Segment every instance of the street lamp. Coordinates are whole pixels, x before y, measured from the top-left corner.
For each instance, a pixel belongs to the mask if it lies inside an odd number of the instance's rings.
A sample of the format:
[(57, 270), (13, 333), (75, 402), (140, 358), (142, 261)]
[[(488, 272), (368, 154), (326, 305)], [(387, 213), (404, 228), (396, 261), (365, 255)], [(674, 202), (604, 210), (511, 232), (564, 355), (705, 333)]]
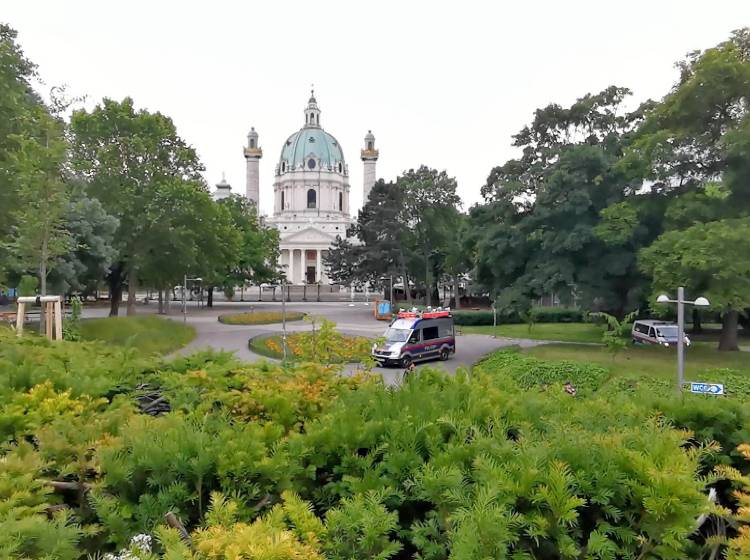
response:
[(187, 312), (187, 301), (186, 299), (187, 285), (188, 281), (193, 282), (201, 283), (203, 278), (198, 277), (192, 278), (188, 278), (186, 274), (184, 277), (184, 283), (182, 288), (183, 320), (186, 324)]
[(684, 307), (685, 304), (693, 305), (697, 307), (706, 307), (711, 304), (706, 297), (698, 297), (695, 301), (685, 300), (684, 287), (678, 287), (676, 300), (672, 300), (665, 293), (658, 296), (656, 302), (661, 304), (672, 303), (677, 303), (678, 326), (677, 345), (677, 386), (678, 394), (682, 391), (682, 387), (684, 382)]
[(286, 318), (285, 307), (286, 297), (284, 292), (286, 288), (286, 270), (289, 265), (287, 264), (280, 265), (282, 270), (281, 273), (282, 301), (282, 342), (283, 362), (286, 363), (287, 357), (287, 343), (286, 322)]

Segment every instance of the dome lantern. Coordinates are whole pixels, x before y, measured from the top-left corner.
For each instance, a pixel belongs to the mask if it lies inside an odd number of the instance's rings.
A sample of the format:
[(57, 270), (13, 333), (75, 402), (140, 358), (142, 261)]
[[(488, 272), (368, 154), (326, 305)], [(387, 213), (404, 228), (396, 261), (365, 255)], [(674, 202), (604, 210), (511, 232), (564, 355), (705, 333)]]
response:
[(305, 110), (305, 127), (320, 127), (320, 114), (321, 112), (318, 106), (314, 93), (314, 89), (311, 89), (311, 95), (307, 106)]

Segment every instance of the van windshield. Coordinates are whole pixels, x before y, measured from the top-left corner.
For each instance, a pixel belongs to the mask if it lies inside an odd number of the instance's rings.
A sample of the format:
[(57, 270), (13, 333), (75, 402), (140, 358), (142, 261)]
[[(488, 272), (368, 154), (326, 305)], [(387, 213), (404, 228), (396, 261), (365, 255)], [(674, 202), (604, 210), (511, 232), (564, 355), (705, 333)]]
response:
[(677, 338), (678, 334), (678, 328), (675, 326), (661, 326), (656, 329), (657, 336), (660, 336), (664, 338)]
[(405, 342), (408, 340), (411, 330), (407, 329), (402, 329), (388, 328), (383, 335), (387, 342)]

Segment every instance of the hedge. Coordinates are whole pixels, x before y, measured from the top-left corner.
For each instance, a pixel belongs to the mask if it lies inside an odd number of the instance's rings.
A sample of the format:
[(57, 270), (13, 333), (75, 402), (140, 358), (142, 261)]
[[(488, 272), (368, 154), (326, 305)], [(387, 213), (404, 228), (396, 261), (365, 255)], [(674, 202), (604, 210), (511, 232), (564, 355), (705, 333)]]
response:
[[(582, 310), (576, 308), (560, 307), (531, 307), (530, 316), (533, 322), (538, 323), (559, 323), (584, 322), (584, 314)], [(454, 321), (456, 325), (470, 326), (493, 325), (493, 311), (485, 310), (478, 311), (460, 310), (453, 311)], [(497, 324), (516, 324), (525, 322), (516, 314), (509, 315), (501, 314), (497, 314)]]

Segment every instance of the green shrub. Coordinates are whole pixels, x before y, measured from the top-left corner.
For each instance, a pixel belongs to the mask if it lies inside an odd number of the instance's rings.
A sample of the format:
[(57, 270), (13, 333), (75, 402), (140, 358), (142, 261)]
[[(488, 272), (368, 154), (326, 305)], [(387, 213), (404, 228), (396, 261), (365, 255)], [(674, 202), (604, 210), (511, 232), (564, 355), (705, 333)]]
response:
[[(453, 317), (456, 325), (467, 326), (493, 325), (493, 315), (492, 311), (467, 311), (457, 310), (452, 312)], [(500, 318), (498, 316), (498, 322), (500, 322)]]
[[(579, 322), (583, 321), (584, 314), (580, 309), (563, 307), (532, 307), (525, 319), (516, 313), (497, 313), (497, 324), (515, 324), (527, 322), (536, 323), (560, 323)], [(480, 326), (493, 325), (493, 312), (489, 310), (456, 310), (452, 312), (455, 324), (467, 326)]]
[(476, 368), (480, 372), (492, 375), (506, 375), (522, 388), (527, 389), (537, 386), (561, 385), (567, 382), (571, 383), (580, 391), (596, 391), (608, 377), (609, 373), (605, 368), (595, 365), (566, 362), (550, 362), (522, 354), (513, 349), (495, 352), (480, 362)]
[[(683, 401), (626, 392), (598, 393), (606, 378), (605, 368), (548, 363), (511, 351), (496, 352), (468, 374), (460, 369), (454, 377), (425, 367), (396, 389), (368, 376), (347, 378), (335, 366), (308, 363), (286, 367), (268, 363), (240, 364), (226, 354), (203, 353), (167, 362), (131, 350), (109, 349), (102, 344), (22, 339), (0, 334), (0, 391), (5, 442), (1, 449), (0, 522), (10, 530), (0, 534), (0, 549), (16, 557), (69, 559), (124, 549), (138, 532), (154, 533), (171, 557), (191, 558), (175, 533), (163, 530), (164, 513), (174, 511), (192, 534), (197, 553), (216, 558), (238, 548), (256, 546), (260, 558), (394, 558), (406, 555), (433, 560), (472, 560), (478, 558), (695, 558), (694, 520), (708, 509), (703, 475), (718, 461), (733, 462), (728, 452), (698, 445), (709, 438), (728, 446), (747, 439), (748, 414), (740, 402), (687, 398)], [(139, 413), (132, 402), (142, 382), (158, 387), (172, 409), (158, 418)], [(569, 380), (581, 390), (575, 399), (560, 390), (538, 391), (537, 386), (558, 384)], [(80, 485), (75, 492), (51, 495), (48, 480)], [(67, 506), (63, 516), (40, 515), (49, 504)]]
[(584, 317), (583, 313), (579, 308), (561, 307), (547, 307), (539, 306), (537, 307), (532, 307), (529, 313), (534, 323), (563, 323), (582, 322)]

